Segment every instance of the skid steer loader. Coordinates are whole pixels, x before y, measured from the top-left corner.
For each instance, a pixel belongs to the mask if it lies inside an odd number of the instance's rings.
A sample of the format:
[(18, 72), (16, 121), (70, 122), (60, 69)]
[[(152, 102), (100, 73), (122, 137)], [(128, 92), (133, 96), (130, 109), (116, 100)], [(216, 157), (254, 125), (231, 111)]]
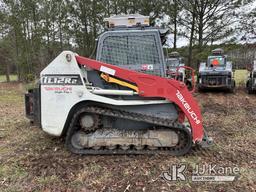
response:
[[(47, 66), (40, 74), (40, 81), (37, 88), (32, 89), (25, 95), (26, 115), (32, 121), (39, 124), (43, 131), (55, 136), (65, 136), (67, 148), (74, 153), (83, 154), (145, 154), (166, 153), (172, 155), (182, 155), (189, 152), (193, 144), (204, 146), (209, 146), (213, 142), (204, 132), (200, 108), (183, 82), (165, 77), (165, 65), (161, 41), (161, 30), (148, 26), (148, 17), (137, 15), (124, 17), (113, 17), (108, 19), (110, 28), (98, 38), (96, 60), (91, 59), (80, 56), (70, 51), (64, 51)], [(119, 23), (127, 23), (120, 27)]]
[(255, 93), (256, 89), (256, 60), (253, 61), (253, 65), (252, 67), (249, 71), (246, 83), (246, 88), (248, 93), (250, 94)]
[(233, 92), (235, 87), (235, 82), (233, 73), (232, 68), (232, 62), (227, 60), (227, 56), (223, 54), (223, 49), (218, 48), (213, 50), (212, 51), (212, 55), (208, 56), (207, 63), (201, 63), (199, 69), (198, 77), (197, 81), (198, 89), (199, 91), (206, 90), (227, 90), (231, 92)]
[[(184, 60), (183, 56), (182, 58), (178, 52), (171, 52), (166, 60), (166, 73), (167, 77), (176, 79), (177, 80), (184, 82), (187, 86), (190, 91), (192, 88), (193, 81), (193, 77), (192, 73), (194, 73), (194, 71), (192, 68), (185, 66)], [(190, 72), (190, 74), (187, 73)]]
[(167, 77), (176, 78), (176, 79), (184, 82), (185, 80), (185, 69), (183, 68), (179, 69), (178, 73), (176, 76), (177, 69), (178, 67), (185, 66), (184, 61), (184, 60), (180, 55), (178, 52), (171, 52), (166, 60), (167, 76)]

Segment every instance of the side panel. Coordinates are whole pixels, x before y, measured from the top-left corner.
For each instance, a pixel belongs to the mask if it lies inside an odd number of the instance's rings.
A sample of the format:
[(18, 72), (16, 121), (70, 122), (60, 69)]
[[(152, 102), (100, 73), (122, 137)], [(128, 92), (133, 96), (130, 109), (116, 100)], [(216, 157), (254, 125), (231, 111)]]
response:
[[(79, 101), (83, 93), (84, 84), (83, 83), (79, 68), (74, 57), (74, 53), (68, 51), (64, 51), (56, 58), (42, 71), (40, 75), (41, 87), (41, 119), (42, 129), (52, 135), (59, 136), (62, 130), (67, 116), (69, 111), (73, 105)], [(67, 58), (69, 54), (71, 58), (70, 63)]]

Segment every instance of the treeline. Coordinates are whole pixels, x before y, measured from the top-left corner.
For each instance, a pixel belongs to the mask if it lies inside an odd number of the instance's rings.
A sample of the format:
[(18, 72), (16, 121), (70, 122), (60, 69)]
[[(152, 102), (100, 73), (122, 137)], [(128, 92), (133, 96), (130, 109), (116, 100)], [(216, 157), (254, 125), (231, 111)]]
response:
[(255, 14), (255, 10), (242, 14), (239, 13), (240, 8), (252, 2), (249, 0), (190, 0), (155, 0), (151, 1), (145, 0), (74, 0), (0, 0), (0, 73), (5, 73), (8, 79), (10, 73), (16, 73), (19, 80), (29, 80), (39, 73), (51, 60), (63, 50), (72, 50), (84, 56), (90, 56), (95, 48), (95, 40), (104, 30), (103, 18), (113, 15), (139, 13), (143, 15), (150, 15), (151, 25), (160, 25), (169, 29), (173, 36), (172, 41), (167, 41), (169, 47), (176, 49), (180, 37), (184, 37), (188, 39), (188, 45), (184, 50), (187, 54), (187, 65), (196, 67), (199, 60), (205, 57), (204, 52), (204, 47), (225, 40), (231, 42), (237, 41), (235, 38), (227, 39), (238, 31), (247, 39), (248, 34), (255, 35), (255, 27), (251, 27), (256, 23), (251, 15)]
[[(194, 69), (198, 69), (200, 63), (198, 62), (206, 62), (207, 60), (208, 55), (210, 55), (213, 49), (219, 48), (221, 47), (224, 51), (225, 55), (227, 55), (229, 61), (232, 61), (233, 67), (233, 69), (251, 69), (253, 64), (254, 60), (256, 60), (256, 44), (242, 44), (228, 43), (224, 43), (222, 44), (210, 45), (206, 45), (203, 47), (203, 51), (199, 52), (198, 51), (196, 47), (193, 47), (193, 54), (192, 63), (194, 63)], [(182, 47), (176, 49), (180, 54), (181, 52), (181, 56), (185, 58), (185, 63), (188, 63), (188, 48), (186, 47)], [(169, 52), (173, 50), (169, 49)]]

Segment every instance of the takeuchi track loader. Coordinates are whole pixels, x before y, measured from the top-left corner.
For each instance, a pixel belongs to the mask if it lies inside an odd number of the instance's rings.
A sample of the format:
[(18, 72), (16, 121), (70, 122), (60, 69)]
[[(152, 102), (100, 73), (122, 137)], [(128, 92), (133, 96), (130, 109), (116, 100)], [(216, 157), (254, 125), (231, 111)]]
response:
[(232, 69), (232, 62), (227, 60), (227, 56), (223, 54), (223, 49), (219, 48), (212, 50), (212, 53), (208, 58), (206, 63), (201, 63), (199, 68), (198, 79), (197, 83), (199, 92), (200, 91), (205, 90), (227, 90), (231, 92), (234, 92), (235, 87), (235, 83), (234, 76)]
[[(192, 73), (194, 73), (194, 70), (191, 68), (185, 65), (183, 56), (182, 58), (178, 52), (171, 52), (166, 60), (166, 73), (167, 77), (176, 79), (185, 83), (189, 89), (192, 89), (192, 85), (194, 78), (192, 78)], [(190, 76), (188, 75), (187, 71), (190, 71)]]
[[(180, 55), (178, 52), (171, 52), (166, 60), (167, 76), (169, 76), (178, 80), (185, 82), (185, 70), (184, 68), (180, 68), (177, 72), (177, 68), (184, 66), (185, 66), (184, 61), (184, 60)], [(177, 73), (179, 74), (176, 74)]]
[(147, 26), (148, 17), (141, 20), (146, 22), (138, 24), (135, 16), (129, 16), (129, 24), (135, 23), (136, 27), (116, 27), (114, 18), (111, 22), (112, 28), (102, 34), (98, 40), (96, 60), (91, 59), (80, 56), (70, 51), (64, 51), (47, 66), (40, 74), (40, 81), (37, 88), (30, 89), (25, 96), (27, 117), (35, 123), (39, 124), (43, 131), (55, 136), (63, 136), (67, 147), (70, 151), (80, 154), (145, 154), (166, 153), (172, 155), (182, 155), (188, 153), (193, 145), (208, 146), (212, 142), (204, 132), (202, 116), (198, 104), (184, 83), (173, 79), (165, 78), (165, 66), (160, 33), (159, 29), (152, 28)]

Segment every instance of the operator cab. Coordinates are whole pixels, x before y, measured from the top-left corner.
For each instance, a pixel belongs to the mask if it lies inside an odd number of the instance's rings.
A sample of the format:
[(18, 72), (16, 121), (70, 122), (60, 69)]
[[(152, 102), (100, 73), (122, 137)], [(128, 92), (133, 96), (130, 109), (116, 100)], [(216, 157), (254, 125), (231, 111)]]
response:
[(165, 63), (162, 46), (165, 41), (165, 37), (169, 30), (162, 29), (155, 27), (151, 27), (149, 24), (149, 17), (137, 14), (132, 15), (119, 15), (110, 17), (105, 19), (107, 28), (105, 32), (99, 36), (98, 41), (96, 57), (96, 60), (115, 65), (124, 68), (141, 72), (160, 76), (165, 77)]
[(220, 67), (224, 68), (226, 65), (226, 56), (222, 53), (224, 53), (223, 49), (219, 48), (212, 50), (212, 55), (208, 56), (207, 65), (209, 67), (213, 68)]
[[(185, 70), (184, 68), (180, 68), (179, 70), (178, 68), (182, 66), (185, 66), (184, 62), (184, 58), (180, 56), (181, 55), (177, 52), (171, 52), (169, 56), (166, 60), (166, 71), (167, 77), (174, 78), (175, 78), (181, 81), (184, 81), (185, 75)], [(178, 72), (177, 74), (177, 69), (178, 69)]]
[(193, 88), (194, 82), (192, 77), (193, 75), (193, 69), (186, 66), (185, 65), (184, 58), (180, 56), (180, 54), (179, 53), (175, 51), (176, 52), (171, 52), (166, 60), (166, 76), (169, 78), (175, 79), (179, 81), (184, 82), (189, 90), (192, 91), (193, 91), (194, 86)]
[(179, 56), (181, 55), (177, 52), (171, 52), (169, 56), (169, 58), (167, 58), (166, 65), (167, 67), (171, 69), (172, 68), (176, 68), (182, 65), (184, 65), (184, 58)]
[[(184, 66), (184, 61), (183, 57), (181, 57), (179, 53), (175, 51), (173, 52), (171, 52), (169, 56), (166, 60), (166, 64), (167, 74), (168, 78), (172, 73), (176, 73), (177, 68), (181, 66)], [(182, 73), (184, 69), (180, 69), (179, 72), (180, 73)]]

